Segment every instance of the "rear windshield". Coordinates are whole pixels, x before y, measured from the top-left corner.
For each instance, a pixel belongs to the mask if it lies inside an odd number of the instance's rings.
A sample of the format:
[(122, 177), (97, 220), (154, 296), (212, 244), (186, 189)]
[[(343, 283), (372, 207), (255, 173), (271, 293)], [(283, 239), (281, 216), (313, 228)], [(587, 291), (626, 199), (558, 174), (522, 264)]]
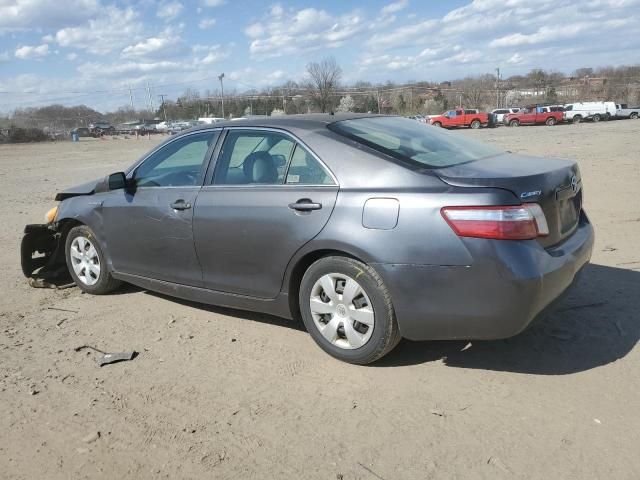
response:
[(333, 131), (395, 158), (420, 167), (433, 168), (439, 168), (457, 165), (484, 158), (497, 155), (503, 152), (497, 148), (465, 138), (464, 134), (449, 132), (437, 127), (430, 126), (400, 117), (369, 117), (335, 122), (327, 126)]

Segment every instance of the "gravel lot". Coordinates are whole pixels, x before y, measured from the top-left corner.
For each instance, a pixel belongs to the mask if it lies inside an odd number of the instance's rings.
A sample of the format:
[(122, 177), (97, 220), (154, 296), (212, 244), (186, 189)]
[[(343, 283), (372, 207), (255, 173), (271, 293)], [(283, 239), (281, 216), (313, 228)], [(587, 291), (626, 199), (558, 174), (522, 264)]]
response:
[[(301, 327), (277, 318), (177, 301), (131, 287), (108, 297), (83, 296), (77, 288), (57, 291), (29, 288), (20, 271), (18, 250), (24, 224), (40, 222), (58, 190), (126, 167), (160, 139), (96, 140), (33, 145), (0, 146), (0, 192), (2, 204), (0, 302), (0, 478), (144, 478), (429, 479), (640, 479), (640, 349), (636, 346), (640, 335), (640, 204), (637, 191), (640, 174), (640, 120), (548, 127), (528, 127), (458, 132), (522, 153), (578, 159), (583, 174), (587, 211), (596, 227), (597, 241), (591, 265), (580, 284), (556, 312), (513, 339), (488, 342), (405, 342), (376, 366), (358, 367), (337, 362), (320, 351)], [(93, 351), (74, 352), (74, 347), (88, 343), (107, 351), (137, 350), (141, 354), (133, 361), (98, 368)]]

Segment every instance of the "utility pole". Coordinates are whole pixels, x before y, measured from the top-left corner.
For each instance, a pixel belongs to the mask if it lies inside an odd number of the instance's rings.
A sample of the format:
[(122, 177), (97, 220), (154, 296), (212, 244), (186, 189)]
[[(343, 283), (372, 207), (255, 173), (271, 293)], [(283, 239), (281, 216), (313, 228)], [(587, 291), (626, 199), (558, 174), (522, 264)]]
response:
[(496, 108), (498, 108), (500, 107), (499, 96), (499, 92), (500, 72), (500, 67), (496, 68)]
[(377, 98), (378, 110), (378, 114), (382, 113), (381, 112), (380, 97), (380, 95), (379, 90), (376, 90)]
[(158, 95), (161, 99), (161, 105), (163, 110), (165, 123), (167, 121), (167, 117), (166, 113), (164, 97), (168, 95), (164, 94), (160, 94)]
[(130, 101), (131, 109), (134, 110), (134, 106), (132, 92), (132, 88), (130, 84), (129, 87), (129, 91)]
[(153, 99), (151, 93), (151, 88), (148, 80), (147, 83), (147, 90), (149, 102), (149, 108), (152, 113), (154, 112)]
[(224, 101), (224, 94), (223, 79), (225, 75), (224, 73), (221, 73), (218, 77), (219, 80), (221, 85), (221, 97), (222, 113), (222, 117), (225, 118)]

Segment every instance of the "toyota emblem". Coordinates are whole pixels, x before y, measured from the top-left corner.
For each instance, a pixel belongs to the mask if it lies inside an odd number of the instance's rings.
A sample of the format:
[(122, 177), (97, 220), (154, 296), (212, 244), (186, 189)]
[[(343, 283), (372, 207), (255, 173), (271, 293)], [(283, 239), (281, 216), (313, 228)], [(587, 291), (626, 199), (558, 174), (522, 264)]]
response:
[(578, 189), (578, 181), (576, 176), (574, 174), (571, 178), (570, 183), (571, 188), (574, 193), (577, 193)]

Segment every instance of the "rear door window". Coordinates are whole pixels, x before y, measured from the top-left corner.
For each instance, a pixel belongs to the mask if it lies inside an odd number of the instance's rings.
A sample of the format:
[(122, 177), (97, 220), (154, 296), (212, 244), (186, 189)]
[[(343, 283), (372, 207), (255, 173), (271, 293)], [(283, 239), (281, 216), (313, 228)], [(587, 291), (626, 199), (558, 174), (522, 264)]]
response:
[(305, 148), (298, 144), (295, 149), (288, 171), (286, 179), (286, 184), (315, 185), (330, 185), (334, 184), (333, 180), (324, 168)]

